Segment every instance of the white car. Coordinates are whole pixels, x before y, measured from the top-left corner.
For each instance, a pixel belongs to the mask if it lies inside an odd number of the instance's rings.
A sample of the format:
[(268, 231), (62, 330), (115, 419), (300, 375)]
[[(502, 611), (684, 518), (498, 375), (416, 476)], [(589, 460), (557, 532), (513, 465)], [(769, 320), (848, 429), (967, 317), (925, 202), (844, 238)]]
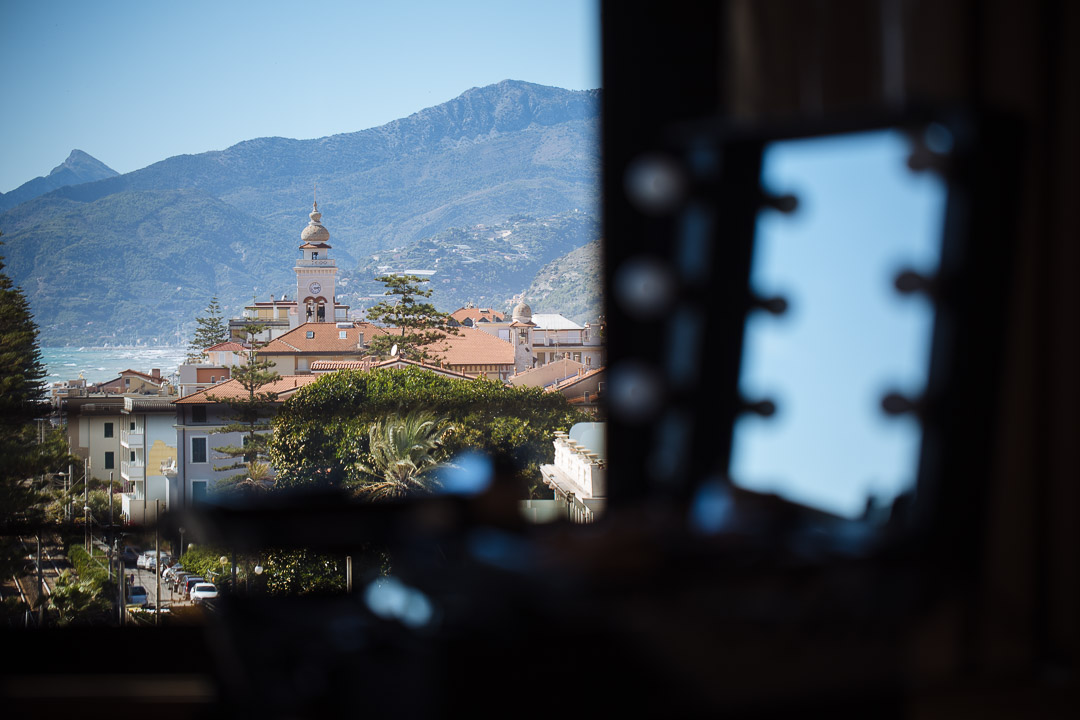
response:
[[(158, 566), (158, 559), (156, 555), (152, 555), (147, 558), (145, 565), (146, 569), (151, 570), (156, 570)], [(160, 556), (162, 564), (168, 563), (171, 559), (167, 553), (162, 552)]]
[(195, 584), (190, 591), (190, 599), (195, 604), (200, 604), (204, 601), (210, 599), (217, 598), (219, 594), (216, 586), (211, 583), (205, 583), (201, 582)]
[(183, 566), (177, 563), (170, 566), (163, 567), (161, 574), (162, 579), (167, 580), (171, 578), (175, 574), (184, 570)]

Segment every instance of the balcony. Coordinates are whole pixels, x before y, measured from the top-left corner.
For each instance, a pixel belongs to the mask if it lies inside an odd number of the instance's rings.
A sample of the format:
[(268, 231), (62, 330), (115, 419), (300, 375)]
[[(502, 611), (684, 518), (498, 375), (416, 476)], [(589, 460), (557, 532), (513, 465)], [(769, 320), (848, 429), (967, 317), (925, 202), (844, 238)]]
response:
[(120, 440), (121, 446), (126, 447), (136, 446), (137, 447), (142, 447), (144, 439), (144, 428), (138, 427), (134, 430), (122, 430)]
[(144, 479), (145, 469), (143, 463), (136, 461), (137, 462), (121, 461), (121, 477), (125, 480), (140, 480)]
[(335, 266), (335, 259), (326, 258), (324, 259), (307, 260), (301, 259), (296, 261), (296, 267), (330, 267)]

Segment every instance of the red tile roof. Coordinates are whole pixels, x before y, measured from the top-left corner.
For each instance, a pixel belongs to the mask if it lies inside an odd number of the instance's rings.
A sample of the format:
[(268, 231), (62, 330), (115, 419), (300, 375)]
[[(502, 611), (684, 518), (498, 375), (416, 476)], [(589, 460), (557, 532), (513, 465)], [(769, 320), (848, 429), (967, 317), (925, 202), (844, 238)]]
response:
[(509, 342), (500, 339), (482, 330), (466, 327), (459, 327), (457, 335), (450, 335), (429, 347), (427, 351), (440, 360), (442, 364), (450, 366), (475, 365), (513, 365), (515, 361), (514, 356), (514, 346)]
[(544, 388), (549, 391), (561, 391), (569, 388), (580, 382), (593, 377), (605, 371), (606, 367), (599, 367), (584, 373), (568, 378), (556, 384)]
[(452, 317), (461, 324), (466, 318), (471, 319), (474, 323), (483, 318), (488, 321), (503, 321), (504, 317), (503, 313), (487, 308), (473, 308), (461, 308), (451, 313)]
[(128, 369), (121, 372), (119, 379), (128, 375), (135, 375), (145, 379), (156, 384), (161, 384), (165, 378), (161, 377), (155, 377), (150, 374)]
[[(209, 397), (213, 396), (219, 398), (240, 398), (246, 396), (248, 392), (237, 380), (233, 379), (227, 381), (176, 400), (174, 404), (215, 404), (216, 401)], [(313, 381), (318, 380), (318, 375), (293, 375), (283, 376), (278, 380), (260, 388), (258, 392), (278, 392), (278, 401), (283, 402), (298, 389)]]
[(226, 341), (207, 348), (203, 352), (220, 351), (226, 351), (239, 352), (249, 349), (244, 345), (234, 341)]
[[(369, 323), (356, 323), (348, 328), (338, 328), (335, 322), (314, 323), (303, 324), (267, 344), (259, 353), (272, 355), (305, 353), (362, 354), (364, 349), (358, 348), (358, 341), (362, 333), (366, 343), (372, 336), (388, 334), (388, 330)], [(347, 333), (344, 339), (339, 336), (341, 332)], [(307, 332), (313, 333), (313, 337), (307, 338)]]

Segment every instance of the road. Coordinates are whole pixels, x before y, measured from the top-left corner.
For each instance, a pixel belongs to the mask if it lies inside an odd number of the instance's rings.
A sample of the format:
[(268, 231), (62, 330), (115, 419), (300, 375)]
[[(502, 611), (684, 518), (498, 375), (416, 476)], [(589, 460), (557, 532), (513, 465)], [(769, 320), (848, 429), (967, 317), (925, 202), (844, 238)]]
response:
[[(157, 606), (157, 582), (154, 570), (130, 567), (125, 569), (125, 573), (128, 577), (135, 576), (134, 582), (129, 584), (141, 585), (146, 589), (148, 596), (148, 606), (153, 607)], [(169, 607), (191, 605), (190, 601), (183, 600), (181, 594), (171, 591), (171, 583), (163, 579), (161, 583), (162, 603), (161, 607)]]

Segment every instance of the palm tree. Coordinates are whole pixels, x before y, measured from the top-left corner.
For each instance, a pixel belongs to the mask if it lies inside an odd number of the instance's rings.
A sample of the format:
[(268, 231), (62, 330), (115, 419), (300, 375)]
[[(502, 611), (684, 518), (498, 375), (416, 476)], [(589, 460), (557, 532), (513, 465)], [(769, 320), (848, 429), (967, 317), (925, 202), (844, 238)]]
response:
[(439, 464), (439, 452), (444, 436), (452, 429), (447, 418), (438, 418), (431, 413), (412, 412), (404, 417), (392, 416), (374, 423), (369, 429), (369, 442), (370, 464), (359, 463), (359, 470), (372, 479), (361, 484), (355, 491), (358, 496), (373, 500), (396, 499), (415, 493), (430, 493), (439, 483), (430, 473)]

